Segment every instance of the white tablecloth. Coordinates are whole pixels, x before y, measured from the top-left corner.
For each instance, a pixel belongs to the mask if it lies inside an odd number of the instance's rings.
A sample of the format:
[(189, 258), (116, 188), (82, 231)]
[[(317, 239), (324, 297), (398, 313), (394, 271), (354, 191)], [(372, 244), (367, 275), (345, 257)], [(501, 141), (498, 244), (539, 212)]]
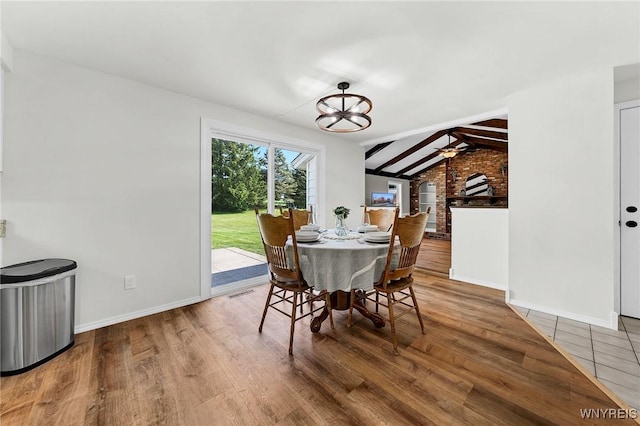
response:
[(304, 243), (298, 242), (298, 251), (301, 269), (305, 280), (317, 290), (326, 290), (333, 292), (338, 290), (347, 291), (354, 289), (372, 289), (374, 281), (379, 279), (384, 270), (388, 248), (388, 243), (382, 244), (365, 243), (357, 239), (339, 240), (324, 238), (320, 242), (310, 243)]

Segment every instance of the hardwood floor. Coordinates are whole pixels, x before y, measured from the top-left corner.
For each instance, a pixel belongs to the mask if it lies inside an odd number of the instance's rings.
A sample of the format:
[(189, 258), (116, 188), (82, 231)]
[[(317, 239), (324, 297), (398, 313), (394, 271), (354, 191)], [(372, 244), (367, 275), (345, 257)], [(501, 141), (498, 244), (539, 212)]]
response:
[(448, 277), (451, 264), (451, 241), (424, 238), (421, 244), (420, 251), (417, 259), (416, 266), (424, 270), (440, 276)]
[[(1, 425), (108, 425), (155, 424), (178, 425), (263, 425), (270, 424), (313, 425), (336, 424), (370, 425), (467, 424), (479, 425), (582, 424), (580, 409), (618, 409), (618, 405), (503, 303), (503, 292), (417, 272), (415, 287), (428, 334), (421, 335), (416, 316), (406, 315), (397, 322), (400, 356), (393, 356), (388, 327), (378, 329), (356, 312), (352, 329), (346, 327), (346, 311), (334, 311), (335, 331), (325, 322), (319, 334), (311, 334), (307, 318), (296, 325), (293, 357), (288, 357), (288, 318), (274, 311), (269, 312), (261, 335), (257, 330), (268, 287), (264, 285), (239, 295), (222, 296), (209, 301), (76, 335), (76, 346), (53, 360), (26, 373), (1, 379)], [(615, 424), (636, 424), (630, 419), (616, 420)], [(605, 424), (601, 418), (590, 423)]]

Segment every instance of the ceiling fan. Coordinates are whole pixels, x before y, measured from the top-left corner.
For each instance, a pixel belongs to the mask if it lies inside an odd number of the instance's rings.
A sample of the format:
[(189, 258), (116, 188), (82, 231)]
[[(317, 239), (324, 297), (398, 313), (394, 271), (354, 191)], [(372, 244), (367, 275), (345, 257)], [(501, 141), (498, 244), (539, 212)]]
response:
[[(456, 135), (456, 141), (460, 141), (456, 144), (452, 146), (451, 138), (452, 132), (450, 129), (447, 133), (449, 139), (448, 143), (445, 147), (436, 149), (440, 155), (447, 159), (455, 157), (457, 154), (465, 152), (474, 152), (478, 149), (468, 142), (464, 142), (463, 138), (462, 136)], [(467, 145), (461, 148), (456, 145), (463, 143), (463, 142)]]

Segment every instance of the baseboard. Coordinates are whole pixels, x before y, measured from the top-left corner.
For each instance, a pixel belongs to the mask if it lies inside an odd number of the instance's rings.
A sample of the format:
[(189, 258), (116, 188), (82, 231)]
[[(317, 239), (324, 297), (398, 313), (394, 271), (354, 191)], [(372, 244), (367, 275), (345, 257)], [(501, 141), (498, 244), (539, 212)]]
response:
[(486, 287), (504, 291), (506, 292), (507, 287), (502, 285), (487, 281), (480, 280), (473, 278), (458, 275), (453, 273), (453, 269), (450, 269), (449, 279), (455, 280)]
[(550, 307), (538, 305), (517, 299), (509, 299), (508, 303), (512, 305), (527, 309), (532, 309), (541, 312), (590, 324), (614, 330), (618, 330), (618, 313), (615, 312), (611, 312), (609, 321), (594, 317), (573, 313)]
[(153, 307), (138, 311), (116, 316), (93, 322), (77, 325), (74, 328), (74, 333), (76, 334), (96, 329), (115, 324), (139, 318), (177, 308), (200, 302), (202, 299), (198, 297), (191, 298), (163, 305)]
[[(74, 333), (76, 334), (119, 323), (181, 307), (196, 303), (205, 300), (198, 297), (191, 298), (130, 313), (108, 318), (93, 322), (74, 326)], [(212, 288), (211, 296), (214, 297), (224, 295), (242, 290), (248, 288), (257, 286), (268, 282), (268, 276), (264, 276), (256, 277), (226, 285)]]

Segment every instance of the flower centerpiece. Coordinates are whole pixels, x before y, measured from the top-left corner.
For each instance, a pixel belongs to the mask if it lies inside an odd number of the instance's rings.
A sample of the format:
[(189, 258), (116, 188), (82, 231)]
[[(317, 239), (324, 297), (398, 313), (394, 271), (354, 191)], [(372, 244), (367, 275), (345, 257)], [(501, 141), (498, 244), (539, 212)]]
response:
[(336, 217), (335, 234), (340, 237), (344, 237), (348, 235), (348, 229), (344, 221), (347, 217), (351, 210), (343, 206), (339, 206), (334, 209), (334, 213)]
[(350, 212), (350, 209), (347, 208), (343, 206), (339, 206), (334, 209), (334, 213), (337, 217), (338, 216), (342, 215), (345, 220)]

